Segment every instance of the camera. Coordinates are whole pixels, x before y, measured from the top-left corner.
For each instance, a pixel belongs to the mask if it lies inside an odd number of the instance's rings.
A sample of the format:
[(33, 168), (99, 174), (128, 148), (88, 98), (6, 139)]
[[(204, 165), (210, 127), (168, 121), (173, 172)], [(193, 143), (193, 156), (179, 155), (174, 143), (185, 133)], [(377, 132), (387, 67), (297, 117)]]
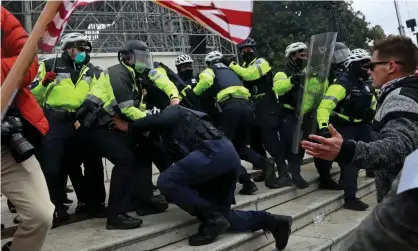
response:
[(2, 142), (6, 142), (11, 151), (11, 153), (16, 162), (20, 163), (26, 160), (32, 156), (34, 152), (34, 148), (32, 144), (22, 135), (23, 129), (23, 125), (19, 118), (12, 116), (8, 116), (3, 120), (1, 124), (1, 128)]

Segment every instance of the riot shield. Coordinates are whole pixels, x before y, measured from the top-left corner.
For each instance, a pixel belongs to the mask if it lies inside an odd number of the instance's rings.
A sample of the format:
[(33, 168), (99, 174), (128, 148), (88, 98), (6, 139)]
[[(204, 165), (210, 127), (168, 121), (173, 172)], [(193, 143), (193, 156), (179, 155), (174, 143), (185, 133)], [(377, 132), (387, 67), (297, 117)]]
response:
[(319, 34), (312, 36), (309, 43), (309, 47), (307, 65), (304, 72), (304, 77), (301, 78), (297, 106), (295, 110), (297, 118), (297, 122), (293, 137), (293, 144), (292, 149), (293, 153), (298, 154), (300, 150), (300, 143), (303, 138), (310, 134), (315, 132), (316, 128), (316, 111), (328, 86), (328, 77), (331, 65), (334, 48), (337, 36), (337, 32), (329, 32), (327, 33)]

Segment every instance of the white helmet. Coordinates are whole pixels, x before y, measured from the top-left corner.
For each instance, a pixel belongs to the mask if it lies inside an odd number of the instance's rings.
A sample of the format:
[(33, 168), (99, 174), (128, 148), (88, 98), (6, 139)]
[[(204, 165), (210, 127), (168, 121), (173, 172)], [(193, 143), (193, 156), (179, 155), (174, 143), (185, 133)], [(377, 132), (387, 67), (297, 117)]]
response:
[(345, 68), (348, 68), (352, 62), (360, 61), (363, 60), (367, 59), (371, 59), (371, 57), (369, 53), (366, 50), (362, 49), (356, 49), (352, 50), (346, 61), (345, 60), (343, 64)]
[(70, 34), (66, 34), (61, 38), (59, 48), (60, 46), (60, 49), (64, 50), (69, 43), (81, 42), (83, 41), (88, 42), (88, 40), (86, 36), (80, 33), (68, 33)]
[(206, 55), (205, 60), (206, 63), (210, 63), (216, 60), (218, 60), (222, 59), (223, 56), (221, 52), (217, 51), (214, 51), (210, 52)]
[(189, 55), (183, 54), (181, 55), (180, 55), (176, 58), (175, 63), (176, 66), (187, 63), (193, 63), (193, 60)]
[(306, 50), (308, 49), (307, 45), (301, 42), (295, 42), (297, 43), (293, 43), (288, 46), (287, 47), (285, 51), (285, 57), (288, 58), (291, 54), (300, 50)]

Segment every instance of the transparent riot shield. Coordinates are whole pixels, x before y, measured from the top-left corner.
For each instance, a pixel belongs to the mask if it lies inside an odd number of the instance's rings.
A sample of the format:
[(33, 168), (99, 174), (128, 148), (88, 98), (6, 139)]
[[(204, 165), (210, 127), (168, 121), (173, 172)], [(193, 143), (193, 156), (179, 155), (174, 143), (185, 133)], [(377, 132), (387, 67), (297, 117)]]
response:
[(300, 143), (303, 138), (310, 134), (315, 132), (316, 128), (316, 111), (329, 83), (328, 82), (328, 78), (335, 44), (337, 36), (337, 32), (329, 32), (327, 33), (319, 34), (312, 36), (309, 43), (309, 47), (307, 65), (304, 72), (304, 77), (301, 79), (298, 97), (298, 103), (295, 109), (297, 118), (297, 122), (293, 137), (293, 142), (292, 149), (293, 153), (298, 154), (300, 150)]

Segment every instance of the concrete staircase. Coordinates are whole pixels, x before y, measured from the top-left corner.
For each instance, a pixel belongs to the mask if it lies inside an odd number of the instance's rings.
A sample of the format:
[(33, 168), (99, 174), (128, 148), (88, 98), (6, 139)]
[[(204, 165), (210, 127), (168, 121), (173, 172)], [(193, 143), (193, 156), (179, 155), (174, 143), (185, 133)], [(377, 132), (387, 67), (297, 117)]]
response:
[[(265, 235), (262, 231), (251, 233), (228, 233), (221, 236), (212, 244), (200, 247), (189, 247), (186, 239), (197, 231), (198, 224), (197, 220), (175, 206), (171, 204), (167, 212), (161, 214), (142, 217), (144, 223), (141, 228), (134, 230), (115, 230), (109, 231), (105, 229), (105, 219), (92, 219), (63, 226), (53, 229), (49, 232), (43, 250), (48, 251), (90, 251), (119, 250), (127, 251), (158, 250), (162, 251), (177, 250), (205, 250), (209, 251), (234, 250), (248, 251), (253, 250), (274, 250), (274, 240), (270, 234)], [(259, 190), (256, 194), (250, 196), (236, 195), (237, 204), (233, 207), (245, 210), (266, 210), (272, 213), (289, 215), (293, 217), (292, 235), (287, 250), (337, 250), (340, 241), (355, 228), (364, 217), (369, 214), (375, 204), (374, 185), (374, 179), (366, 178), (364, 172), (360, 173), (358, 183), (359, 189), (357, 195), (372, 207), (364, 212), (357, 212), (341, 209), (343, 202), (343, 191), (318, 190), (319, 178), (313, 163), (303, 165), (302, 174), (309, 183), (311, 187), (301, 190), (291, 187), (271, 190), (266, 188), (263, 183), (257, 183)], [(8, 227), (14, 215), (9, 213), (4, 198), (2, 198), (2, 223)], [(326, 218), (320, 223), (314, 224), (312, 218), (322, 213)], [(333, 167), (332, 175), (335, 180), (339, 177), (339, 167)], [(243, 162), (244, 166), (252, 173), (256, 173), (248, 163)], [(153, 179), (156, 180), (159, 172), (155, 170)], [(75, 196), (72, 192), (69, 197), (75, 201)], [(74, 202), (69, 212), (76, 207)], [(105, 183), (108, 190), (109, 183)], [(240, 189), (239, 183), (236, 191)], [(3, 243), (9, 239), (3, 239)]]

